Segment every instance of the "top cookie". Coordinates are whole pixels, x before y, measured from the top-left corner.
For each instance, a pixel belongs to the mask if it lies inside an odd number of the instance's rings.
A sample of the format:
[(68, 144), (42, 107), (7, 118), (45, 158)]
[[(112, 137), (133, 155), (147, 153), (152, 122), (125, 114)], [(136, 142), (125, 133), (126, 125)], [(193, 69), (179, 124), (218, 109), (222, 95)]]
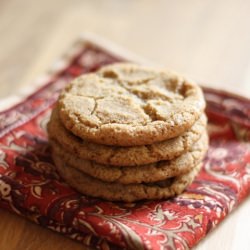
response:
[(178, 136), (190, 128), (201, 115), (205, 106), (204, 98), (201, 90), (196, 84), (189, 82), (183, 78), (172, 73), (131, 64), (114, 64), (109, 66), (104, 67), (96, 73), (83, 75), (73, 81), (66, 87), (64, 92), (60, 95), (58, 104), (60, 117), (66, 128), (73, 132), (75, 135), (87, 140), (100, 144), (124, 146), (129, 146), (150, 144)]

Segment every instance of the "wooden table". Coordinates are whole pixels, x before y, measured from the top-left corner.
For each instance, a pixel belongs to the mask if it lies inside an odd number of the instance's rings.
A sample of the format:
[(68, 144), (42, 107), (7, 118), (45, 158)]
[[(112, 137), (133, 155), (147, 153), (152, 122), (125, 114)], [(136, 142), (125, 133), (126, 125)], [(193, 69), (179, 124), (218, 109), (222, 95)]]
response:
[[(245, 0), (230, 1), (222, 0), (210, 0), (148, 1), (119, 1), (115, 0), (105, 1), (60, 0), (56, 1), (8, 0), (0, 0), (0, 98), (13, 94), (20, 88), (32, 84), (32, 80), (45, 71), (49, 66), (78, 36), (82, 32), (87, 30), (103, 36), (151, 60), (162, 64), (169, 68), (182, 73), (210, 86), (224, 89), (250, 96), (250, 2)], [(10, 250), (37, 249), (41, 250), (54, 249), (86, 249), (81, 245), (31, 223), (22, 218), (4, 211), (0, 209), (0, 231), (1, 235), (0, 250)], [(212, 249), (228, 250), (237, 249), (249, 249), (250, 243), (249, 231), (250, 219), (249, 213), (250, 199), (246, 200), (232, 215), (204, 240), (198, 245), (197, 250)]]

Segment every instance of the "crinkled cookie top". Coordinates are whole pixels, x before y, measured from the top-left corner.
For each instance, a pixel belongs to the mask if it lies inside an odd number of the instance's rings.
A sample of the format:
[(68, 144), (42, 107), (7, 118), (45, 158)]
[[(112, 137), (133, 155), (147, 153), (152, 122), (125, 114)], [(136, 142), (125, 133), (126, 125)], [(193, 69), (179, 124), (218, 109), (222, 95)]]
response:
[(81, 138), (97, 143), (111, 145), (128, 146), (150, 144), (168, 139), (179, 135), (189, 129), (201, 115), (205, 106), (205, 102), (201, 89), (196, 85), (177, 75), (161, 70), (153, 69), (131, 64), (123, 64), (110, 65), (102, 68), (96, 73), (88, 74), (80, 76), (69, 84), (60, 96), (58, 102), (60, 118), (66, 128)]

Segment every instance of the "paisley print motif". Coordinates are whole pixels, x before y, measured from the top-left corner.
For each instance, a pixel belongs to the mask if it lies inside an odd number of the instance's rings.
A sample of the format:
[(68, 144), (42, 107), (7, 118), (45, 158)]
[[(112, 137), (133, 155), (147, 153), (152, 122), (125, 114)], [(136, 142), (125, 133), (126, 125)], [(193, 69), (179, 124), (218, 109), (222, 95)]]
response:
[(54, 71), (46, 84), (22, 102), (12, 108), (0, 113), (0, 206), (23, 216), (36, 223), (87, 245), (107, 250), (108, 249), (189, 249), (220, 223), (250, 192), (250, 100), (208, 88), (204, 88), (207, 104), (207, 112), (209, 120), (210, 146), (201, 171), (193, 183), (188, 187), (184, 193), (174, 198), (166, 200), (131, 203), (114, 203), (87, 197), (78, 193), (67, 185), (58, 175), (54, 167), (47, 142), (46, 125), (52, 107), (60, 91), (68, 81), (82, 73), (94, 71), (102, 65), (118, 61), (125, 60), (92, 43), (82, 41), (81, 48), (68, 61), (64, 61), (60, 64), (65, 66), (58, 71)]

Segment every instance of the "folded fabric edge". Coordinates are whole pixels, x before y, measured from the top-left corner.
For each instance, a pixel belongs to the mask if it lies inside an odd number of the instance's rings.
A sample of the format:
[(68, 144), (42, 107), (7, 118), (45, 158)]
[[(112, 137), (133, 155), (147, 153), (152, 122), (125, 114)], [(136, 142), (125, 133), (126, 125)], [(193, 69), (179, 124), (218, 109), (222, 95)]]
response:
[[(84, 32), (69, 47), (66, 52), (62, 52), (62, 56), (55, 60), (45, 73), (39, 77), (35, 80), (27, 84), (27, 86), (18, 89), (14, 94), (0, 100), (0, 113), (14, 107), (29, 98), (33, 93), (37, 91), (49, 82), (53, 77), (61, 72), (67, 68), (73, 58), (83, 49), (86, 44), (94, 45), (111, 54), (121, 59), (150, 66), (159, 67), (163, 68), (163, 66), (159, 64), (150, 61), (142, 57), (107, 39), (90, 32)], [(235, 94), (215, 88), (211, 88), (205, 84), (201, 84), (202, 88), (209, 90), (213, 90), (225, 93), (226, 95), (230, 95), (237, 98), (242, 98), (247, 99), (247, 97), (242, 97), (241, 95)], [(171, 69), (167, 69), (170, 71), (175, 71)]]
[[(81, 231), (74, 228), (58, 222), (50, 218), (45, 217), (38, 213), (33, 212), (26, 210), (27, 214), (25, 215), (21, 214), (9, 209), (7, 209), (8, 212), (15, 214), (29, 220), (31, 222), (46, 229), (48, 229), (56, 233), (60, 236), (64, 237), (64, 236), (70, 239), (78, 242), (87, 247), (91, 249), (98, 246), (100, 250), (101, 249), (109, 250), (113, 249), (117, 249), (117, 246), (114, 245), (110, 242), (103, 238), (97, 237), (95, 235), (85, 232), (82, 229)], [(4, 209), (6, 211), (6, 208), (0, 204), (0, 208)]]
[(86, 32), (81, 34), (65, 52), (56, 60), (52, 64), (45, 73), (30, 83), (26, 86), (19, 89), (12, 95), (6, 97), (0, 100), (0, 112), (6, 111), (6, 110), (14, 107), (22, 102), (49, 82), (53, 77), (66, 69), (70, 63), (73, 58), (88, 44), (96, 46), (109, 53), (124, 60), (132, 61), (138, 63), (155, 66), (156, 64), (150, 62), (142, 57), (138, 56), (114, 43), (106, 39), (100, 37), (94, 34)]

